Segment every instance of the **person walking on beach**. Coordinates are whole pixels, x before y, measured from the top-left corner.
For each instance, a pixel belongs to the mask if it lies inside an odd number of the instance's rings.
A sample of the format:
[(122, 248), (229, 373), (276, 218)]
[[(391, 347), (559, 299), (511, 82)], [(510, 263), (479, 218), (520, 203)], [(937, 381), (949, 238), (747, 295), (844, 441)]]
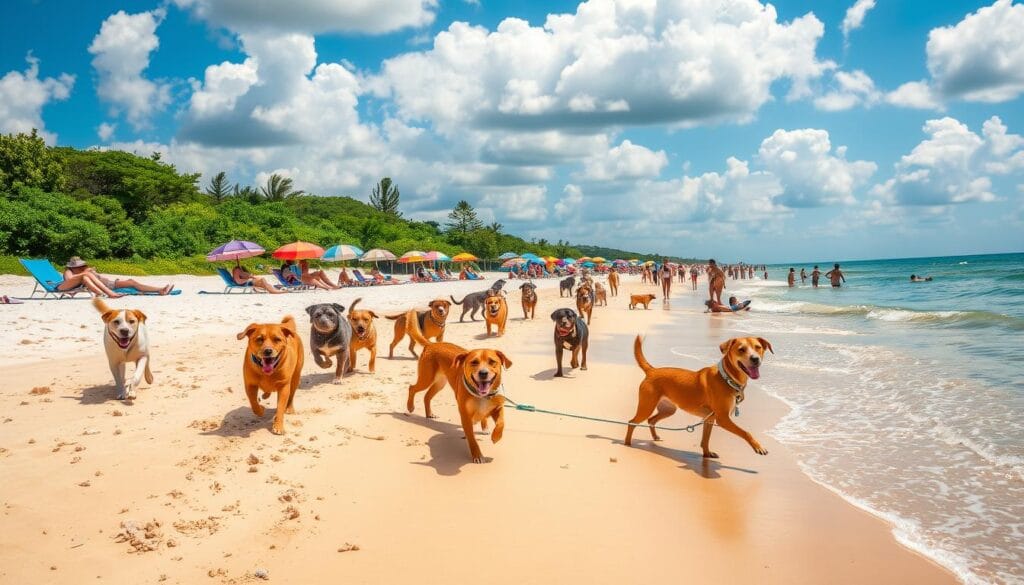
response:
[(796, 277), (795, 268), (791, 267), (788, 274), (787, 278), (787, 282), (789, 287), (795, 287), (795, 279)]
[(801, 285), (806, 284), (807, 274), (805, 268), (802, 267), (800, 273)]
[(812, 281), (812, 285), (814, 288), (818, 287), (821, 274), (819, 267), (815, 265), (811, 274)]
[(660, 271), (660, 278), (663, 294), (663, 303), (668, 303), (669, 299), (672, 282), (672, 277), (671, 268), (669, 265), (668, 260), (666, 257), (663, 261)]
[(841, 287), (841, 283), (845, 283), (845, 275), (841, 272), (839, 263), (834, 263), (834, 269), (825, 274), (826, 277), (830, 279), (831, 285), (833, 288), (837, 288)]
[(709, 259), (707, 270), (709, 285), (709, 296), (711, 300), (721, 303), (721, 296), (722, 292), (725, 287), (725, 275), (714, 259)]
[(699, 272), (699, 270), (696, 264), (690, 266), (689, 272), (692, 284), (692, 289), (697, 291), (697, 283)]

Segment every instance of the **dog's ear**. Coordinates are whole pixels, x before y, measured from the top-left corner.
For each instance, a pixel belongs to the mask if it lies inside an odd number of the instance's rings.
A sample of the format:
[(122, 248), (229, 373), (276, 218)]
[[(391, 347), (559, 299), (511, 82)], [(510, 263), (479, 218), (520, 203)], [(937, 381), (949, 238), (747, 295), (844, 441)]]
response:
[(237, 334), (237, 339), (240, 340), (246, 337), (250, 336), (254, 333), (258, 326), (256, 323), (251, 323), (246, 329), (241, 332)]
[(727, 354), (729, 350), (735, 342), (737, 340), (734, 338), (721, 343), (719, 347), (722, 354)]
[(336, 310), (338, 314), (340, 314), (345, 311), (345, 307), (344, 306), (336, 303), (332, 303), (332, 307)]
[(774, 351), (770, 342), (764, 338), (758, 337), (757, 340), (761, 343), (764, 348), (774, 354)]
[(374, 319), (379, 318), (377, 314), (375, 312), (371, 311), (367, 311), (368, 314)]
[(132, 312), (135, 316), (141, 323), (145, 323), (147, 318), (147, 317), (142, 311), (136, 310), (132, 310)]
[(111, 309), (106, 311), (102, 313), (101, 318), (104, 323), (108, 323), (117, 316), (120, 311)]
[(512, 364), (511, 360), (501, 351), (495, 351), (495, 352), (501, 361), (505, 369), (511, 368)]
[(295, 323), (294, 318), (290, 315), (288, 315), (283, 318), (281, 325), (283, 331), (287, 336), (297, 337), (298, 335), (297, 331), (295, 327)]
[(461, 369), (464, 361), (468, 355), (468, 352), (463, 352), (454, 356), (452, 363), (452, 367), (457, 370)]
[(559, 309), (554, 311), (551, 315), (551, 320), (557, 322), (558, 318), (558, 317), (562, 311), (562, 309)]
[(317, 305), (311, 305), (307, 307), (306, 306), (305, 311), (312, 317), (314, 311)]

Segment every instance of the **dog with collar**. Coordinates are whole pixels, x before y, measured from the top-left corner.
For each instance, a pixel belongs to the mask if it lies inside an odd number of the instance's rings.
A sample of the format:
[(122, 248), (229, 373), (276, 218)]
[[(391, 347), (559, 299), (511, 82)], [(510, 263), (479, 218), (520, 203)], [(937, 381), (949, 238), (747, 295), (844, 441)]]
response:
[(488, 338), (491, 334), (492, 326), (496, 327), (496, 336), (503, 336), (507, 320), (508, 309), (506, 299), (502, 294), (498, 294), (487, 297), (484, 303), (484, 317), (486, 325)]
[(498, 279), (492, 284), (490, 288), (484, 291), (468, 294), (460, 301), (455, 301), (454, 296), (450, 296), (453, 303), (462, 306), (462, 312), (460, 316), (460, 323), (464, 321), (465, 314), (469, 311), (472, 321), (476, 321), (475, 316), (483, 307), (485, 300), (489, 297), (498, 295), (506, 283), (506, 279)]
[(589, 326), (591, 321), (594, 304), (594, 295), (593, 290), (588, 283), (582, 283), (576, 291), (576, 304), (580, 317), (586, 316), (586, 321)]
[(570, 276), (566, 278), (559, 281), (560, 297), (572, 296), (576, 281), (575, 276)]
[(362, 299), (357, 297), (351, 304), (348, 311), (348, 319), (352, 332), (352, 337), (349, 346), (349, 363), (348, 372), (353, 371), (355, 367), (357, 351), (364, 348), (370, 352), (370, 357), (368, 367), (370, 373), (375, 373), (375, 362), (377, 350), (377, 333), (373, 321), (379, 317), (373, 310), (361, 310), (356, 308)]
[[(387, 319), (395, 321), (393, 340), (389, 349), (389, 359), (393, 358), (394, 349), (400, 343), (407, 333), (410, 324), (414, 321), (418, 322), (419, 329), (425, 338), (433, 338), (438, 342), (443, 342), (447, 318), (450, 312), (451, 303), (444, 299), (436, 299), (428, 303), (428, 311), (419, 311), (413, 309), (398, 315), (386, 315)], [(409, 350), (414, 357), (418, 357), (415, 349), (416, 341), (410, 336)]]
[(521, 294), (521, 302), (524, 316), (524, 320), (528, 319), (532, 320), (535, 316), (535, 311), (538, 298), (536, 291), (536, 285), (530, 281), (520, 286)]
[(278, 324), (261, 324), (253, 323), (237, 335), (237, 339), (249, 338), (243, 360), (243, 375), (245, 390), (253, 412), (258, 417), (263, 417), (266, 409), (258, 402), (257, 391), (263, 390), (262, 398), (267, 399), (273, 391), (278, 394), (277, 408), (271, 430), (276, 436), (284, 433), (284, 414), (294, 414), (293, 400), (300, 382), (304, 362), (303, 345), (297, 331), (294, 318), (289, 314)]
[(479, 422), (482, 430), (486, 430), (488, 417), (496, 423), (490, 439), (496, 444), (502, 437), (504, 428), (504, 397), (500, 394), (503, 371), (511, 367), (512, 363), (503, 352), (492, 349), (467, 350), (457, 345), (445, 342), (430, 343), (420, 332), (416, 321), (412, 321), (409, 331), (410, 336), (424, 347), (417, 366), (417, 379), (408, 389), (407, 410), (413, 413), (416, 394), (425, 390), (424, 403), (427, 418), (436, 418), (431, 409), (431, 400), (447, 384), (453, 388), (461, 422), (473, 462), (482, 464), (483, 456), (474, 431), (474, 425)]
[[(563, 308), (552, 312), (551, 319), (555, 322), (554, 335), (555, 354), (557, 366), (555, 377), (563, 377), (563, 352), (568, 349), (571, 353), (570, 368), (579, 368), (583, 371), (587, 370), (587, 353), (589, 345), (589, 333), (587, 323), (571, 309)], [(578, 359), (582, 353), (582, 366)]]
[(634, 428), (646, 419), (654, 440), (660, 440), (655, 428), (658, 422), (681, 409), (703, 419), (702, 449), (704, 458), (718, 458), (717, 454), (709, 449), (710, 436), (715, 424), (747, 441), (756, 454), (766, 455), (767, 451), (750, 433), (736, 424), (731, 418), (736, 405), (744, 399), (744, 390), (749, 380), (760, 378), (759, 370), (766, 350), (774, 353), (771, 345), (766, 339), (758, 337), (733, 338), (719, 345), (722, 356), (720, 363), (694, 371), (678, 368), (652, 366), (643, 355), (641, 337), (637, 336), (634, 343), (634, 358), (646, 375), (639, 388), (639, 399), (636, 413), (627, 429), (624, 444), (630, 446)]
[(352, 354), (350, 350), (352, 335), (352, 328), (348, 320), (342, 314), (346, 307), (336, 303), (324, 303), (307, 306), (305, 310), (309, 315), (311, 323), (310, 340), (310, 348), (315, 362), (320, 368), (327, 369), (332, 367), (331, 356), (335, 357), (336, 361), (334, 383), (339, 382), (344, 374), (352, 369), (351, 364)]
[[(110, 370), (114, 378), (118, 400), (134, 399), (136, 395), (135, 391), (144, 377), (147, 383), (152, 384), (154, 379), (150, 367), (150, 352), (148, 334), (145, 324), (148, 317), (139, 310), (127, 309), (112, 309), (100, 298), (94, 296), (93, 305), (101, 314), (105, 329), (104, 346)], [(128, 362), (136, 364), (132, 378), (127, 379), (126, 370)]]

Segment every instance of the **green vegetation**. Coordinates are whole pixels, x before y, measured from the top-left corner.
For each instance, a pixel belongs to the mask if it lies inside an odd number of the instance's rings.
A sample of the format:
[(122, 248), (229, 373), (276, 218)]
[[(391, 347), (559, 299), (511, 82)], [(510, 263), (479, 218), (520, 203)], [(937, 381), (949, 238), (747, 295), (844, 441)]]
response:
[(203, 256), (215, 247), (231, 239), (253, 240), (269, 250), (300, 239), (326, 246), (345, 242), (367, 249), (381, 246), (399, 255), (411, 249), (439, 250), (450, 255), (466, 250), (482, 258), (493, 258), (505, 251), (557, 256), (654, 257), (629, 252), (537, 240), (531, 242), (502, 232), (503, 226), (497, 222), (485, 227), (470, 204), (461, 200), (451, 214), (445, 230), (437, 223), (401, 219), (398, 188), (387, 178), (382, 179), (372, 193), (373, 206), (348, 197), (312, 196), (294, 189), (291, 179), (274, 174), (260, 187), (229, 185), (225, 173), (218, 173), (201, 191), (198, 174), (182, 174), (155, 154), (148, 158), (122, 152), (47, 147), (37, 133), (0, 136), (0, 273), (21, 273), (16, 257), (46, 257), (59, 264), (74, 254), (87, 259), (101, 271), (119, 274), (212, 273)]

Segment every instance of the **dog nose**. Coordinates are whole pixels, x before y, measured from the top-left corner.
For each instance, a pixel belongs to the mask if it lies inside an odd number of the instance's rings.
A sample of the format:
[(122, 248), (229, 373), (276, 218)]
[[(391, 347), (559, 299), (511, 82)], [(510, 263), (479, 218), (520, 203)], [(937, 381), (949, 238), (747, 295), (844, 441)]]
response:
[(263, 354), (266, 356), (272, 356), (273, 354), (273, 349), (271, 348), (266, 348), (263, 350)]
[(484, 380), (488, 379), (490, 376), (490, 371), (485, 368), (483, 369), (478, 370), (478, 374), (477, 374), (479, 379)]
[(121, 328), (120, 330), (119, 328), (119, 333), (123, 336), (127, 336), (130, 332), (130, 330), (126, 328)]
[(761, 357), (755, 355), (751, 357), (751, 361), (754, 365), (758, 365), (761, 361)]

